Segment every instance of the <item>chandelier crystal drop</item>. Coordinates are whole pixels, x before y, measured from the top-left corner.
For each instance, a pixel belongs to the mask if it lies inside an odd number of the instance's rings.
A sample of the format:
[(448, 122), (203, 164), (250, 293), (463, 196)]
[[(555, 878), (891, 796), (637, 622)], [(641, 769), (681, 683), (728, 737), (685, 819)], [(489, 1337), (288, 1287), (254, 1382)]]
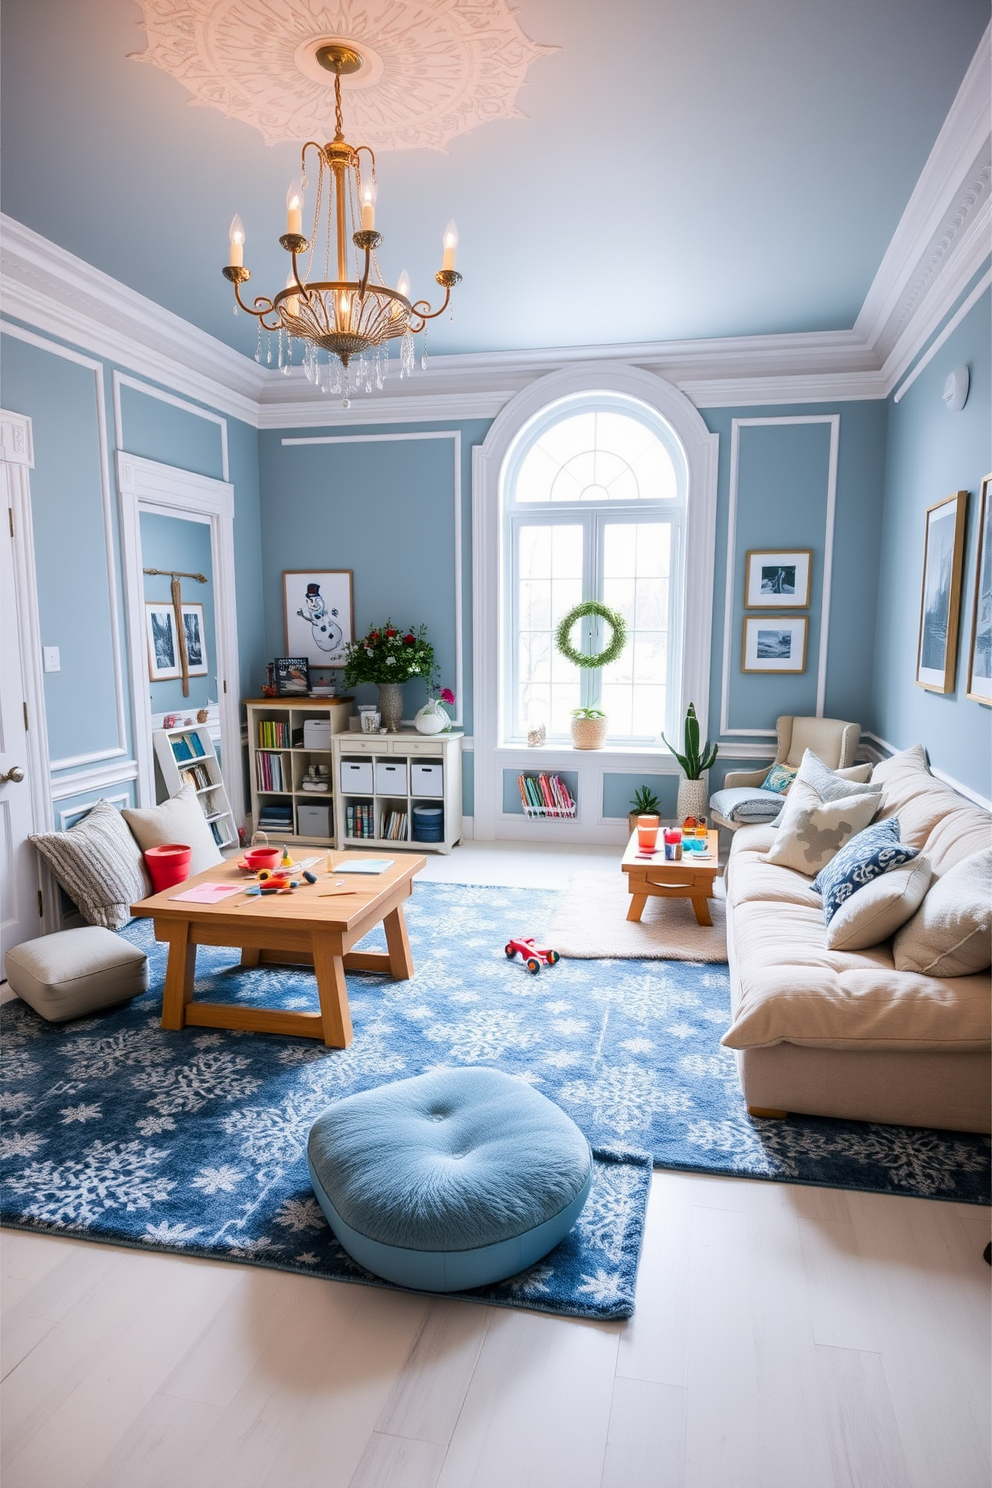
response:
[[(388, 343), (400, 339), (400, 377), (411, 374), (415, 365), (414, 337), (448, 308), (452, 289), (463, 277), (454, 269), (459, 234), (451, 221), (442, 234), (443, 260), (435, 279), (445, 292), (442, 304), (434, 311), (426, 299), (412, 300), (410, 282), (404, 269), (394, 290), (385, 284), (375, 253), (383, 240), (374, 225), (377, 190), (374, 153), (366, 146), (353, 147), (344, 140), (340, 78), (362, 67), (361, 53), (349, 45), (334, 43), (321, 48), (316, 59), (334, 75), (336, 130), (334, 140), (324, 145), (308, 140), (301, 154), (301, 180), (292, 182), (286, 194), (286, 231), (278, 241), (291, 254), (292, 266), (284, 288), (271, 298), (259, 296), (249, 305), (240, 294), (251, 273), (244, 265), (245, 231), (239, 215), (231, 221), (228, 263), (221, 272), (233, 285), (236, 305), (259, 321), (259, 345), (254, 358), (261, 362), (261, 332), (278, 333), (277, 362), (288, 373), (297, 341), (303, 345), (302, 365), (308, 378), (324, 392), (345, 397), (354, 392), (381, 389), (389, 366)], [(316, 200), (310, 237), (303, 234), (303, 193), (308, 181), (308, 150), (317, 152)], [(265, 361), (273, 362), (270, 344)], [(329, 278), (332, 262), (337, 276)]]

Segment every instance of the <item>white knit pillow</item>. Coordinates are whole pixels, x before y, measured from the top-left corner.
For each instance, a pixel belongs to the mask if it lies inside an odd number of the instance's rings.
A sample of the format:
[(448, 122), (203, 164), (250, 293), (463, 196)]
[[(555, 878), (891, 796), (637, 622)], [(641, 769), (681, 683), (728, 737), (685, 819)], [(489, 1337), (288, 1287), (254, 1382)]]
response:
[(84, 818), (66, 831), (30, 835), (30, 840), (49, 864), (57, 880), (72, 899), (87, 923), (118, 931), (131, 920), (130, 905), (148, 896), (151, 888), (140, 849), (118, 809), (102, 798), (92, 806)]
[(178, 843), (191, 847), (190, 877), (224, 861), (203, 813), (195, 789), (190, 785), (184, 785), (176, 795), (156, 807), (139, 809), (124, 808), (123, 816), (142, 851), (170, 843)]

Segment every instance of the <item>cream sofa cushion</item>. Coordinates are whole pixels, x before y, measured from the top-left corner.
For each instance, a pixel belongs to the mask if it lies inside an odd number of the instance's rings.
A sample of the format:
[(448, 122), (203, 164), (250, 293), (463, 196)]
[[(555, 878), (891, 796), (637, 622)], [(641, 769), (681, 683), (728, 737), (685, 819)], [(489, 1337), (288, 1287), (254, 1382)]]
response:
[(140, 809), (125, 808), (123, 816), (142, 852), (150, 848), (178, 842), (191, 848), (190, 877), (224, 861), (203, 814), (195, 791), (191, 785), (184, 785), (175, 796), (156, 807)]
[(812, 893), (809, 908), (748, 900), (731, 908), (728, 939), (735, 1004), (732, 1025), (721, 1041), (730, 1048), (768, 1047), (785, 1041), (803, 1046), (842, 1049), (987, 1050), (992, 1036), (992, 1013), (988, 974), (943, 979), (896, 970), (889, 946), (853, 951), (828, 948), (822, 912)]
[(929, 771), (923, 746), (916, 745), (883, 761), (875, 767), (871, 782), (882, 790), (878, 816), (896, 815), (899, 819), (901, 840), (922, 850), (929, 860), (935, 878), (939, 878), (951, 867), (992, 844), (992, 818), (987, 811), (966, 799), (934, 777)]
[(880, 792), (874, 784), (842, 780), (807, 749), (778, 821), (775, 839), (767, 855), (768, 861), (813, 877), (849, 839), (869, 824), (879, 804)]
[(905, 866), (883, 874), (857, 889), (834, 914), (826, 928), (826, 941), (829, 948), (853, 951), (879, 945), (887, 940), (915, 914), (923, 900), (931, 880), (931, 868), (928, 860), (921, 854)]
[(965, 976), (986, 969), (992, 961), (992, 849), (984, 849), (955, 864), (935, 883), (917, 911), (896, 937), (893, 948), (894, 963), (899, 970), (943, 977)]

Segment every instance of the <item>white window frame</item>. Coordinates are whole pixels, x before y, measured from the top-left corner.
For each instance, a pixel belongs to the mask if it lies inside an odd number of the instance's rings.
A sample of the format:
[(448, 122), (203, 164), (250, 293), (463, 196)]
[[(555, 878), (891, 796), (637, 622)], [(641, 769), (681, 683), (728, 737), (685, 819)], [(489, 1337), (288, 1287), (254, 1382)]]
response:
[[(685, 595), (678, 672), (681, 683), (676, 705), (680, 712), (689, 698), (695, 703), (705, 737), (709, 712), (719, 436), (710, 432), (696, 407), (676, 387), (652, 373), (623, 363), (579, 363), (534, 381), (506, 404), (491, 426), (485, 441), (473, 450), (473, 639), (475, 780), (474, 833), (481, 840), (520, 840), (534, 824), (503, 812), (503, 771), (536, 767), (536, 752), (501, 739), (501, 711), (505, 695), (504, 648), (500, 632), (505, 561), (501, 487), (507, 457), (530, 421), (550, 405), (576, 393), (622, 394), (643, 402), (670, 426), (685, 455)], [(541, 823), (543, 841), (615, 842), (619, 828), (602, 817), (602, 779), (610, 771), (678, 774), (678, 765), (665, 746), (608, 746), (602, 751), (576, 751), (564, 744), (541, 752), (539, 768), (577, 770), (580, 774), (580, 810), (575, 822)]]
[[(658, 747), (662, 729), (671, 736), (678, 723), (684, 588), (684, 524), (688, 475), (684, 449), (668, 423), (642, 401), (613, 391), (568, 396), (547, 406), (520, 431), (504, 460), (500, 484), (502, 515), (503, 588), (500, 626), (501, 666), (504, 688), (499, 716), (499, 738), (504, 745), (525, 742), (524, 722), (516, 716), (518, 699), (518, 579), (516, 549), (519, 531), (524, 526), (572, 525), (582, 527), (584, 556), (583, 589), (585, 598), (601, 596), (605, 524), (669, 524), (672, 536), (668, 632), (667, 712), (655, 735), (626, 738), (625, 744)], [(514, 491), (518, 474), (531, 449), (550, 428), (579, 414), (607, 410), (640, 421), (662, 443), (674, 466), (677, 494), (675, 498), (640, 497), (634, 500), (515, 502)], [(602, 669), (582, 669), (579, 706), (595, 706), (602, 680)], [(582, 626), (584, 649), (591, 649), (604, 628), (587, 620)]]

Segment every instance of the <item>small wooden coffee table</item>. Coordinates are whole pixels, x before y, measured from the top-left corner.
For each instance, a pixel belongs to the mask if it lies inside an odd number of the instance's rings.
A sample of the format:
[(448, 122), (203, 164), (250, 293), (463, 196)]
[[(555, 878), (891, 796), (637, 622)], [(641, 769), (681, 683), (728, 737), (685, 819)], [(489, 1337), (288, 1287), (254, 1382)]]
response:
[[(170, 944), (160, 1026), (174, 1031), (192, 1025), (313, 1037), (334, 1048), (348, 1047), (353, 1037), (345, 976), (346, 969), (388, 972), (396, 981), (413, 977), (413, 965), (402, 906), (412, 891), (412, 879), (426, 864), (423, 856), (397, 853), (390, 867), (376, 876), (328, 872), (324, 855), (312, 870), (318, 875), (315, 885), (303, 884), (292, 893), (250, 898), (242, 892), (210, 905), (184, 902), (173, 896), (201, 883), (236, 883), (244, 890), (253, 881), (230, 860), (132, 906), (132, 915), (153, 918), (155, 938)], [(321, 1011), (308, 1012), (192, 1000), (197, 945), (240, 947), (242, 967), (268, 963), (313, 965)], [(383, 923), (388, 950), (355, 952), (350, 949), (378, 924)], [(328, 854), (335, 865), (357, 856), (388, 857), (388, 853)], [(325, 898), (336, 882), (342, 882), (350, 892)]]
[(707, 831), (707, 853), (683, 850), (682, 860), (676, 862), (666, 861), (664, 854), (663, 832), (659, 831), (657, 851), (651, 859), (639, 857), (637, 832), (635, 828), (622, 859), (621, 868), (627, 874), (631, 901), (626, 918), (630, 921), (639, 921), (648, 897), (687, 898), (691, 900), (698, 924), (708, 926), (712, 921), (707, 901), (713, 897), (713, 881), (720, 872), (718, 857), (718, 831)]

